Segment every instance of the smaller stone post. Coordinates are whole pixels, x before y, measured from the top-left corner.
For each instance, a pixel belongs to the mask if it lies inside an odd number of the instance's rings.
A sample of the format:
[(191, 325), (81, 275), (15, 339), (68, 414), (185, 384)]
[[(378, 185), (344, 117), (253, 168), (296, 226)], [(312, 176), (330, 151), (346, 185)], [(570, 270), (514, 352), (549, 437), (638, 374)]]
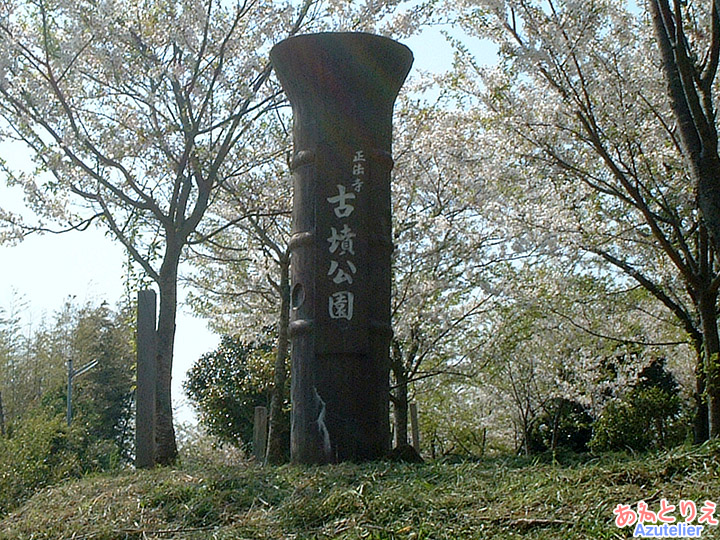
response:
[(152, 290), (143, 290), (138, 292), (137, 325), (137, 376), (136, 399), (136, 456), (135, 460), (136, 468), (152, 468), (155, 464), (155, 443), (156, 375), (157, 340), (156, 325), (156, 293)]
[(257, 462), (261, 464), (264, 462), (267, 444), (268, 426), (268, 412), (266, 407), (262, 406), (256, 406), (254, 410), (253, 446), (253, 453)]
[(418, 415), (417, 404), (413, 402), (409, 404), (409, 407), (411, 426), (412, 446), (419, 455), (420, 452), (420, 439), (419, 430)]

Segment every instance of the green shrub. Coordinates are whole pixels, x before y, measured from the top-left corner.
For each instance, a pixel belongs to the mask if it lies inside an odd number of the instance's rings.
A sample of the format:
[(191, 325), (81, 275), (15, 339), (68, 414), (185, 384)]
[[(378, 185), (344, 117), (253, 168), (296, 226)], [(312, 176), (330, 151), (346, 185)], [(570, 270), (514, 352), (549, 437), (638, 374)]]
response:
[(617, 449), (626, 449), (641, 450), (648, 447), (650, 440), (649, 435), (643, 428), (644, 424), (643, 420), (631, 403), (621, 400), (613, 400), (606, 405), (601, 415), (595, 423), (593, 436), (590, 442), (591, 449), (595, 451), (603, 451)]
[(543, 412), (534, 423), (529, 435), (529, 447), (532, 453), (562, 448), (577, 452), (586, 452), (592, 435), (592, 427), (593, 419), (588, 409), (578, 402), (563, 398), (557, 398), (550, 401)]
[(109, 469), (117, 466), (120, 461), (117, 445), (112, 441), (99, 440), (91, 435), (84, 426), (79, 422), (68, 428), (64, 416), (51, 414), (47, 409), (39, 408), (27, 413), (13, 428), (10, 436), (0, 438), (0, 516), (21, 503), (41, 488), (55, 484), (69, 478), (76, 478), (85, 473)]
[(594, 426), (594, 431), (590, 446), (592, 450), (597, 451), (630, 449), (640, 451), (656, 448), (666, 448), (682, 442), (686, 438), (688, 422), (682, 420), (682, 403), (679, 392), (679, 386), (670, 372), (665, 369), (665, 360), (660, 358), (655, 360), (641, 372), (636, 383), (624, 398), (612, 400), (606, 405)]
[(228, 443), (247, 451), (251, 449), (253, 433), (254, 410), (256, 406), (269, 406), (269, 401), (274, 361), (273, 347), (267, 343), (244, 342), (239, 337), (223, 336), (219, 348), (199, 358), (189, 371), (184, 386), (186, 393), (199, 412), (200, 422), (210, 434), (218, 438), (220, 442)]
[(11, 438), (0, 438), (0, 512), (5, 512), (21, 501), (27, 498), (33, 491), (55, 482), (62, 478), (76, 475), (81, 469), (73, 452), (68, 452), (69, 442), (69, 435), (61, 417), (51, 417), (43, 410), (39, 410), (36, 414), (28, 415), (24, 421), (14, 429)]

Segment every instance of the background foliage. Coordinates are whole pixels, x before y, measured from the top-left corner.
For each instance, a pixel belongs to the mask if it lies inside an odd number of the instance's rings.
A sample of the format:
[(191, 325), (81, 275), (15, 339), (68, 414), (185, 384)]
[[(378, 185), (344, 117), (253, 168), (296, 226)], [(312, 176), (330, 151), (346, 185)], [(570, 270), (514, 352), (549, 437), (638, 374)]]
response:
[[(3, 433), (0, 437), (0, 511), (6, 511), (21, 502), (38, 488), (92, 471), (114, 469), (132, 459), (134, 426), (132, 420), (132, 404), (134, 385), (134, 322), (129, 316), (130, 308), (114, 311), (105, 304), (95, 307), (88, 305), (80, 307), (69, 301), (62, 310), (33, 329), (21, 327), (15, 314), (0, 321), (0, 344), (2, 367), (0, 374), (0, 389), (3, 399)], [(98, 365), (73, 382), (73, 422), (69, 428), (66, 421), (67, 375), (67, 359), (72, 357), (76, 369), (93, 360), (98, 360)]]
[[(272, 346), (266, 343), (246, 342), (237, 337), (223, 336), (219, 347), (199, 359), (189, 371), (183, 387), (200, 414), (200, 422), (208, 431), (222, 442), (229, 443), (249, 451), (252, 450), (254, 409), (257, 405), (269, 408), (270, 392), (274, 359), (274, 352)], [(285, 445), (289, 450), (289, 425), (286, 417)]]
[[(391, 357), (393, 427), (396, 445), (407, 441), (407, 405), (419, 404), (423, 454), (433, 458), (565, 451), (657, 450), (686, 441), (692, 416), (696, 443), (707, 437), (707, 375), (718, 353), (718, 258), (697, 207), (688, 169), (677, 135), (646, 6), (614, 1), (429, 0), (420, 3), (316, 1), (305, 3), (308, 29), (374, 30), (396, 37), (443, 26), (455, 57), (445, 73), (416, 73), (396, 103), (393, 176), (394, 264), (392, 308), (394, 330)], [(154, 68), (131, 73), (144, 83), (142, 95), (131, 94), (144, 112), (144, 128), (122, 94), (112, 95), (117, 117), (111, 123), (103, 114), (98, 80), (69, 68), (80, 64), (84, 43), (60, 20), (53, 22), (52, 54), (38, 64), (69, 69), (55, 81), (77, 92), (77, 112), (87, 118), (87, 132), (103, 141), (117, 160), (78, 171), (63, 145), (76, 144), (83, 156), (96, 156), (76, 127), (63, 123), (55, 138), (44, 138), (25, 124), (3, 127), (2, 137), (35, 143), (40, 166), (56, 178), (4, 170), (10, 182), (24, 185), (29, 204), (46, 220), (94, 221), (100, 208), (108, 226), (119, 216), (128, 249), (142, 252), (150, 276), (173, 230), (163, 215), (151, 217), (154, 199), (209, 203), (184, 231), (174, 262), (189, 263), (190, 304), (225, 335), (219, 348), (200, 358), (184, 385), (208, 431), (223, 442), (245, 447), (251, 439), (253, 407), (267, 404), (284, 320), (283, 296), (289, 260), (291, 116), (266, 65), (266, 51), (301, 7), (261, 1), (255, 18), (241, 18), (243, 32), (227, 43), (237, 55), (227, 74), (213, 79), (220, 52), (195, 72), (181, 48), (198, 53), (198, 37), (223, 30), (205, 25), (210, 4), (189, 0), (170, 29), (154, 25), (178, 4), (165, 0), (144, 15), (143, 37), (126, 31), (116, 44), (99, 11), (87, 20), (102, 29), (109, 44), (96, 43), (103, 75), (115, 74), (112, 60), (136, 53)], [(22, 471), (6, 489), (17, 496), (58, 479), (118, 463), (131, 457), (132, 309), (68, 305), (51, 319), (29, 329), (21, 324), (22, 306), (7, 306), (0, 316), (0, 386), (7, 453), (6, 471)], [(713, 46), (719, 25), (711, 4), (677, 4), (688, 29), (687, 42), (699, 50)], [(76, 422), (69, 431), (61, 426), (65, 364), (71, 356), (77, 365), (99, 358), (101, 366), (77, 382)], [(235, 144), (220, 168), (212, 152), (223, 145), (219, 132), (250, 111), (238, 133), (247, 144)], [(101, 208), (111, 180), (129, 182), (135, 205)], [(0, 86), (22, 81), (13, 54), (0, 55)], [(34, 119), (62, 118), (62, 106), (40, 101)], [(154, 75), (162, 76), (166, 98), (181, 102), (164, 108), (155, 102)], [(210, 112), (207, 124), (187, 122), (188, 103)], [(65, 197), (80, 190), (95, 201), (87, 207), (65, 204)], [(161, 55), (153, 59), (134, 49), (145, 37)], [(211, 195), (197, 179), (209, 171), (217, 177)], [(0, 234), (22, 235), (14, 216), (0, 212), (12, 228)], [(489, 43), (496, 58), (487, 65), (479, 52)], [(67, 38), (77, 57), (56, 45)], [(243, 101), (243, 115), (224, 114)], [(263, 83), (249, 94), (246, 78)], [(170, 189), (173, 176), (188, 189)], [(1, 41), (0, 53), (19, 44)], [(217, 83), (217, 95), (200, 91)], [(258, 340), (257, 328), (274, 328)], [(38, 438), (25, 444), (31, 426)], [(234, 19), (221, 9), (224, 25)], [(124, 3), (102, 4), (111, 11)]]

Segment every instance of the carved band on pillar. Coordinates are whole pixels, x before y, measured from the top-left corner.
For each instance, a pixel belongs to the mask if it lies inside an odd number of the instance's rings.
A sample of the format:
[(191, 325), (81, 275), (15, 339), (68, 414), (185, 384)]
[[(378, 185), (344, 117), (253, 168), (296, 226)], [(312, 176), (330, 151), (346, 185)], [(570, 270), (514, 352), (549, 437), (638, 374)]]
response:
[(363, 33), (324, 33), (293, 37), (276, 45), (270, 53), (274, 68), (292, 106), (294, 118), (293, 213), (290, 332), (292, 343), (291, 395), (292, 399), (291, 455), (294, 463), (317, 463), (377, 459), (388, 454), (390, 443), (389, 418), (389, 347), (391, 338), (390, 311), (392, 240), (390, 194), (392, 118), (393, 104), (413, 62), (410, 49), (388, 38)]

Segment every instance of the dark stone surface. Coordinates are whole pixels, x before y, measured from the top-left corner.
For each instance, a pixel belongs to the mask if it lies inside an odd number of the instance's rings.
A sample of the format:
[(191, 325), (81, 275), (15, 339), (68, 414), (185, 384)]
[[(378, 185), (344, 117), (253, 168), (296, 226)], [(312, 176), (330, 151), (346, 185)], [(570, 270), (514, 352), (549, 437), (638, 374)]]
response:
[(394, 101), (413, 61), (410, 49), (388, 38), (363, 33), (326, 33), (298, 36), (279, 43), (271, 52), (272, 63), (293, 107), (294, 122), (292, 274), (292, 308), (290, 328), (292, 344), (292, 415), (291, 454), (293, 462), (310, 464), (381, 459), (389, 452), (389, 368), (391, 272), (390, 263), (392, 248), (390, 202), (392, 115)]
[(135, 463), (137, 468), (149, 468), (155, 466), (155, 422), (156, 400), (156, 368), (157, 346), (156, 319), (156, 293), (151, 290), (143, 290), (138, 292), (137, 333), (137, 377), (136, 400), (136, 456)]

